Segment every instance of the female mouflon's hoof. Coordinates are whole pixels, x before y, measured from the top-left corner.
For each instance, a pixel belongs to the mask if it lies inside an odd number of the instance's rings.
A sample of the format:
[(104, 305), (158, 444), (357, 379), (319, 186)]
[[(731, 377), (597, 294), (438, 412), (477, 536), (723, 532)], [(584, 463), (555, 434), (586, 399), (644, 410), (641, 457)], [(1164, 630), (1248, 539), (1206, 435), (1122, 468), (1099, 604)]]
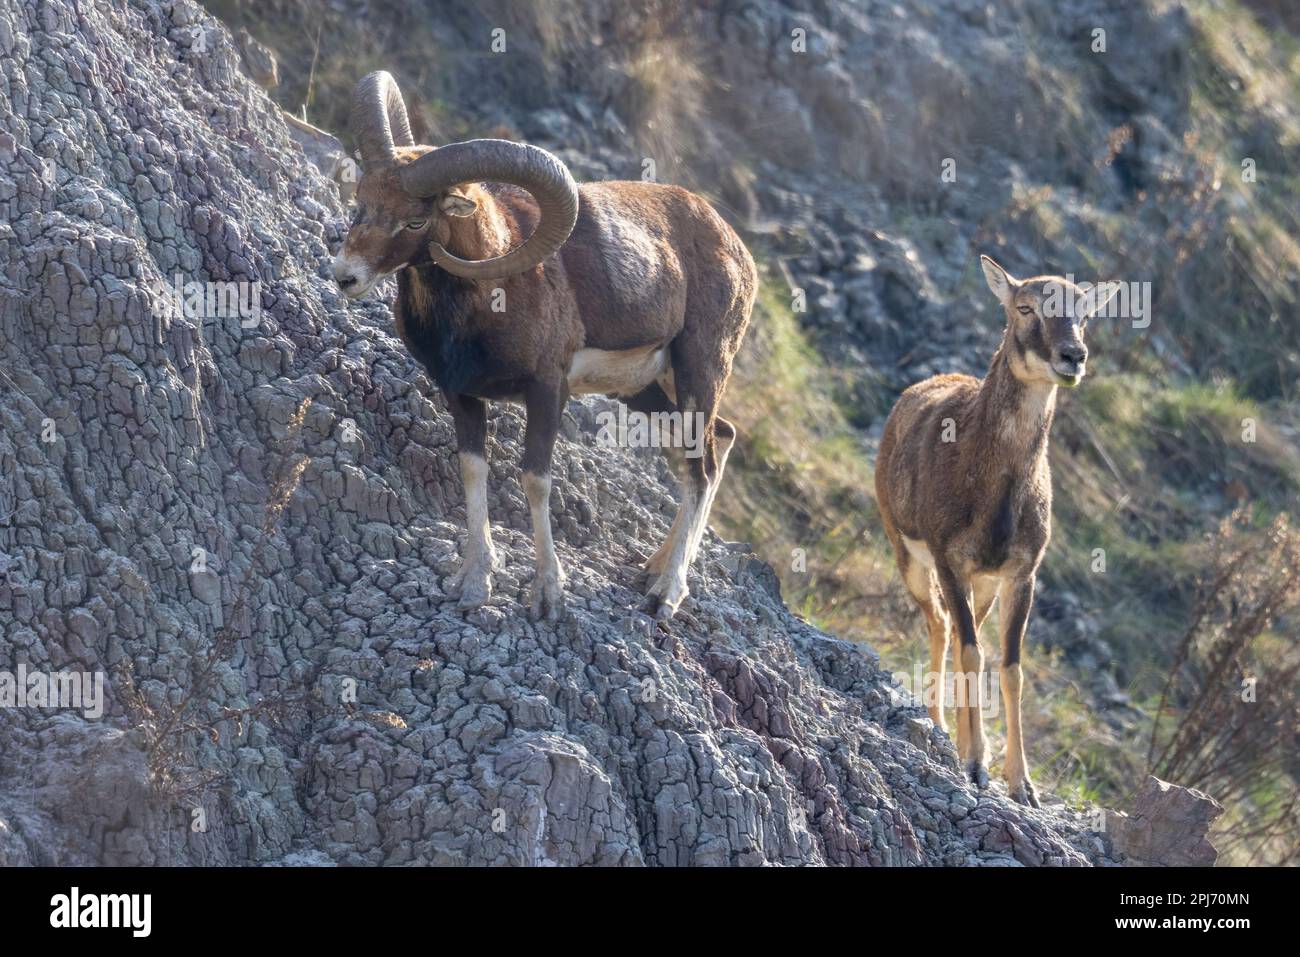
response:
[(1009, 790), (1009, 796), (1015, 801), (1020, 804), (1035, 808), (1040, 808), (1041, 806), (1035, 790), (1031, 782), (1026, 778), (1018, 787), (1014, 787)]

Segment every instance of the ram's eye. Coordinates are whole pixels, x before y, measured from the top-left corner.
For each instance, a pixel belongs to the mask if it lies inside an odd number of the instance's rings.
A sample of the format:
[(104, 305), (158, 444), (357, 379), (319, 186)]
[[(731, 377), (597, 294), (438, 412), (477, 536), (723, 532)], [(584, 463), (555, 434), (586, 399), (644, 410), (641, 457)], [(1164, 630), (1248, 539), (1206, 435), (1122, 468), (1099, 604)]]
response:
[(417, 221), (409, 221), (404, 224), (405, 228), (415, 230), (423, 229), (427, 224), (427, 220), (421, 220)]
[(1033, 312), (1033, 308), (1025, 305), (1021, 305), (1016, 308), (1018, 308), (1018, 312), (1027, 316)]

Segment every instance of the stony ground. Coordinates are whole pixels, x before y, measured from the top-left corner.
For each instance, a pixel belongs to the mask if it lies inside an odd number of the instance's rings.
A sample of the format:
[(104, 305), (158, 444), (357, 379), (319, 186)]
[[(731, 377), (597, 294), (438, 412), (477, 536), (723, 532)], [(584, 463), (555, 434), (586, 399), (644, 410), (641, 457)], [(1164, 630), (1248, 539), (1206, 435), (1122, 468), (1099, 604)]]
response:
[[(734, 545), (708, 540), (683, 615), (664, 626), (635, 613), (634, 569), (666, 532), (674, 498), (659, 459), (594, 445), (591, 407), (574, 405), (557, 456), (553, 517), (570, 584), (570, 614), (559, 626), (533, 626), (522, 610), (533, 558), (516, 464), (521, 417), (508, 409), (495, 414), (489, 502), (502, 563), (492, 604), (465, 616), (443, 591), (457, 563), (462, 512), (450, 421), (429, 382), (400, 347), (381, 296), (348, 306), (328, 281), (329, 250), (345, 226), (335, 187), (302, 157), (272, 103), (241, 74), (229, 34), (191, 2), (0, 0), (0, 461), (0, 669), (105, 671), (110, 679), (105, 717), (36, 708), (0, 710), (0, 864), (248, 863), (785, 864), (1086, 863), (1100, 859), (1101, 840), (1060, 808), (1030, 811), (961, 783), (950, 744), (882, 673), (869, 651), (817, 632), (784, 609), (771, 571)], [(179, 281), (260, 282), (246, 316), (179, 308), (165, 291)]]

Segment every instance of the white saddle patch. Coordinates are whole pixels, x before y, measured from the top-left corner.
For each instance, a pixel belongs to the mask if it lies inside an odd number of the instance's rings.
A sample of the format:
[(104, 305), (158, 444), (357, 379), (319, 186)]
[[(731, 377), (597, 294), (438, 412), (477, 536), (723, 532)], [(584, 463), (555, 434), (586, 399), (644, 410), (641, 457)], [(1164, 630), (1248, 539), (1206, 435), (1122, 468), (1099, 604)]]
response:
[(574, 394), (604, 394), (633, 395), (654, 382), (667, 369), (667, 351), (664, 347), (652, 345), (647, 347), (625, 350), (603, 350), (591, 348), (580, 349), (573, 357), (567, 376), (570, 392)]

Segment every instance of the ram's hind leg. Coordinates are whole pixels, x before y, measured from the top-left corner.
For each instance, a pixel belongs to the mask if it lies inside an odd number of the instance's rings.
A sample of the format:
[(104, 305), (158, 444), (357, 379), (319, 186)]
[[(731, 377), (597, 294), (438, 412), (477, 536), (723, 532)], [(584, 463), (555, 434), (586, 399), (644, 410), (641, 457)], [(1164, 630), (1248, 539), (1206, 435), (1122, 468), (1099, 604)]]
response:
[(646, 601), (642, 610), (664, 621), (672, 617), (689, 592), (686, 583), (691, 540), (696, 519), (706, 487), (698, 469), (692, 466), (690, 460), (682, 458), (679, 473), (680, 503), (672, 528), (661, 549), (662, 557), (657, 554), (653, 560), (662, 567), (660, 573), (649, 582)]
[[(714, 435), (716, 465), (697, 513), (692, 539), (688, 545), (688, 567), (698, 550), (729, 454), (733, 447), (738, 433), (733, 423), (719, 416), (715, 418)], [(685, 509), (679, 507), (670, 532), (658, 549), (645, 564), (644, 573), (647, 584), (653, 583), (663, 572), (675, 538), (681, 528)], [(657, 384), (627, 402), (629, 408), (651, 414), (662, 411), (677, 413), (677, 407)], [(678, 467), (679, 475), (682, 470), (684, 454), (681, 449), (667, 448), (663, 451)]]
[(647, 609), (662, 619), (671, 618), (688, 594), (687, 573), (707, 524), (708, 511), (727, 456), (735, 439), (735, 429), (728, 421), (719, 427), (717, 413), (723, 385), (729, 369), (725, 363), (715, 362), (713, 369), (688, 337), (679, 337), (671, 346), (673, 380), (679, 412), (678, 447), (681, 500), (660, 575), (649, 587)]
[(670, 618), (688, 593), (686, 577), (700, 547), (714, 498), (719, 487), (726, 462), (737, 435), (734, 425), (721, 417), (715, 417), (713, 428), (707, 431), (696, 447), (698, 454), (692, 455), (689, 451), (682, 455), (681, 479), (682, 499), (673, 529), (665, 543), (659, 580), (651, 585), (651, 602), (659, 595), (663, 601), (656, 610), (660, 618)]
[[(677, 413), (676, 405), (659, 384), (653, 384), (625, 401), (629, 410), (651, 416), (661, 413)], [(673, 543), (682, 525), (683, 509), (679, 506), (670, 531), (654, 554), (645, 562), (639, 584), (643, 589), (657, 580), (662, 574)], [(680, 449), (664, 448), (663, 453), (673, 466), (681, 460)]]
[(720, 416), (715, 416), (712, 440), (714, 448), (713, 456), (715, 464), (708, 478), (707, 490), (697, 517), (696, 527), (689, 550), (688, 565), (693, 561), (701, 543), (713, 502), (722, 479), (728, 457), (737, 437), (737, 431), (734, 424)]
[(709, 224), (722, 240), (728, 256), (706, 275), (690, 279), (682, 330), (669, 345), (669, 366), (660, 382), (668, 382), (679, 416), (682, 462), (681, 503), (658, 578), (649, 586), (650, 604), (659, 618), (671, 618), (687, 594), (687, 573), (707, 526), (708, 516), (737, 430), (717, 415), (734, 357), (748, 323), (757, 288), (757, 274), (752, 259), (724, 222), (709, 210)]

